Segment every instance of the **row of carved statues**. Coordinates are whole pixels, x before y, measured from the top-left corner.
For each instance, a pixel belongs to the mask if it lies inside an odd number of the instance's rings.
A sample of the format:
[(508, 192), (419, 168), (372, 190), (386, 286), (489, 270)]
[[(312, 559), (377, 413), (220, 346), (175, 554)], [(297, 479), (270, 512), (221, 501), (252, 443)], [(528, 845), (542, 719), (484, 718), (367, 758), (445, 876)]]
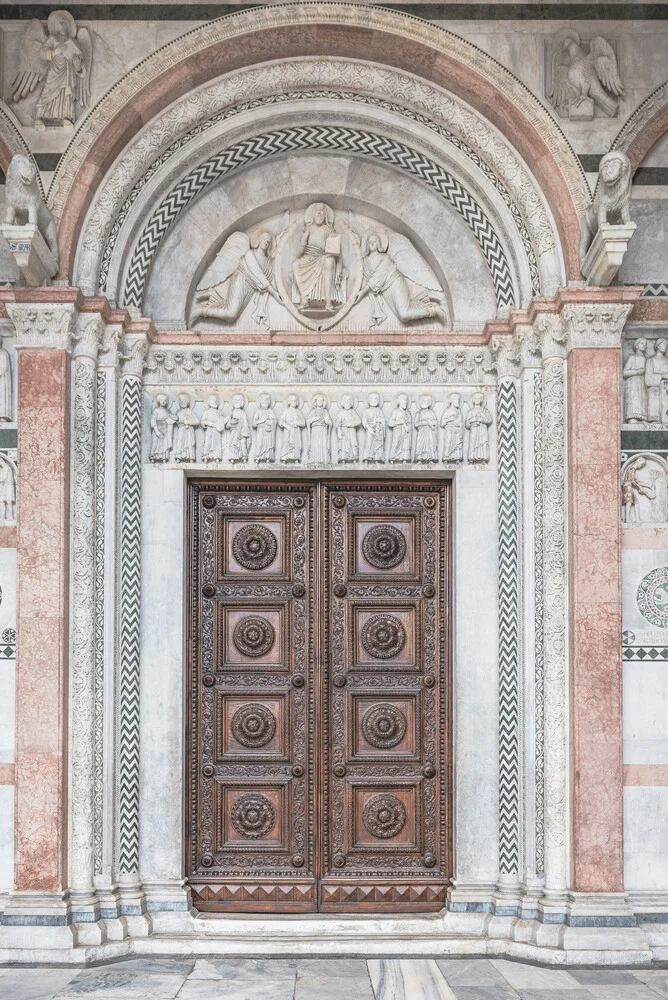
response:
[(654, 343), (653, 353), (649, 354), (649, 341), (644, 338), (639, 338), (634, 341), (632, 352), (625, 362), (623, 369), (623, 413), (625, 423), (668, 423), (668, 398), (662, 385), (663, 380), (668, 380), (668, 340), (661, 338)]
[(222, 462), (296, 465), (303, 462), (318, 466), (352, 463), (461, 463), (487, 463), (490, 458), (490, 429), (493, 419), (483, 392), (473, 392), (465, 402), (459, 392), (452, 392), (444, 400), (425, 393), (412, 401), (407, 392), (399, 392), (393, 402), (385, 402), (379, 392), (369, 391), (363, 403), (348, 392), (331, 402), (325, 393), (316, 391), (306, 400), (288, 391), (281, 400), (273, 400), (269, 392), (261, 392), (251, 404), (244, 393), (236, 392), (223, 404), (215, 392), (207, 396), (206, 400), (195, 404), (189, 392), (180, 391), (172, 401), (165, 391), (155, 393), (150, 418), (150, 461), (155, 462)]

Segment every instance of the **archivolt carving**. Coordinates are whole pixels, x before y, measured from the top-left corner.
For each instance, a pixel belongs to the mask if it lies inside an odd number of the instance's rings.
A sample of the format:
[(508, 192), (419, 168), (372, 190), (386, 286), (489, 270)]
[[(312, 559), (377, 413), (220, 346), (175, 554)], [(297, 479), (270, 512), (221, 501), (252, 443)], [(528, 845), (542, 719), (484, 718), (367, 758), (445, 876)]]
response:
[[(668, 80), (654, 90), (639, 106), (625, 123), (615, 138), (611, 146), (611, 150), (619, 150), (627, 152), (640, 134), (658, 114), (668, 106)], [(633, 162), (634, 169), (638, 166), (638, 162)]]
[[(115, 168), (103, 183), (87, 221), (77, 263), (77, 281), (90, 292), (107, 291), (108, 268), (120, 231), (136, 200), (164, 165), (217, 125), (237, 117), (252, 106), (312, 100), (338, 102), (342, 122), (352, 121), (352, 110), (358, 117), (366, 109), (393, 113), (415, 132), (426, 129), (462, 152), (497, 190), (498, 194), (511, 213), (525, 247), (530, 270), (537, 272), (535, 257), (555, 248), (553, 226), (532, 176), (501, 135), (478, 114), (428, 82), (388, 68), (342, 60), (321, 61), (293, 60), (236, 72), (186, 98), (157, 118), (123, 154)], [(236, 103), (239, 92), (249, 97), (244, 103)], [(303, 90), (311, 80), (317, 89)]]
[(60, 163), (51, 187), (50, 200), (51, 206), (59, 218), (78, 171), (93, 144), (108, 123), (127, 106), (144, 87), (180, 62), (222, 41), (260, 30), (271, 30), (298, 24), (339, 24), (384, 32), (425, 45), (458, 61), (486, 80), (508, 97), (542, 137), (560, 165), (578, 213), (582, 214), (589, 200), (585, 177), (564, 134), (537, 98), (510, 71), (471, 43), (441, 28), (420, 19), (374, 7), (329, 3), (314, 3), (302, 7), (291, 5), (265, 7), (222, 18), (202, 25), (171, 42), (140, 63), (111, 89), (83, 121)]

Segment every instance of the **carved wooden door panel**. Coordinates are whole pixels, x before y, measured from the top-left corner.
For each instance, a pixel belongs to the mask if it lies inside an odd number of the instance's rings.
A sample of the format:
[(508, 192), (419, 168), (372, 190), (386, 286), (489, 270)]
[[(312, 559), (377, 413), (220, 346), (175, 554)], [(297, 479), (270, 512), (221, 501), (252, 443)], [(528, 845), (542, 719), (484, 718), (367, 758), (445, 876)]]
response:
[(188, 688), (187, 872), (197, 909), (225, 911), (407, 911), (440, 909), (444, 905), (449, 865), (447, 771), (448, 724), (446, 678), (446, 563), (447, 487), (428, 483), (222, 483), (190, 481), (190, 678)]
[(313, 910), (316, 906), (315, 861), (313, 841), (314, 765), (313, 736), (313, 535), (314, 487), (304, 486), (220, 486), (195, 483), (191, 487), (192, 563), (189, 810), (190, 818), (188, 868), (195, 906), (204, 910)]
[(323, 637), (324, 803), (323, 875), (320, 886), (321, 910), (430, 910), (443, 908), (449, 871), (446, 756), (447, 732), (445, 653), (445, 558), (446, 490), (440, 487), (396, 484), (334, 485), (325, 489), (325, 633)]

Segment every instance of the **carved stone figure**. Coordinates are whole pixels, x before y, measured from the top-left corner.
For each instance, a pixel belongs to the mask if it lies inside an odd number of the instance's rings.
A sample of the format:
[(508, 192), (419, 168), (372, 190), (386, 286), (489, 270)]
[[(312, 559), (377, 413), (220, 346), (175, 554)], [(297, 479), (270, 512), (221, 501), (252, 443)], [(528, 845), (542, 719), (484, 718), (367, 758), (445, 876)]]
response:
[(249, 453), (251, 437), (250, 423), (246, 409), (246, 401), (243, 394), (237, 393), (231, 399), (232, 411), (226, 420), (230, 431), (229, 442), (229, 460), (234, 463), (247, 462)]
[(200, 425), (205, 431), (202, 452), (202, 460), (206, 462), (222, 460), (222, 432), (227, 425), (227, 419), (221, 414), (219, 398), (215, 395), (210, 395), (207, 400), (207, 406), (200, 419)]
[(16, 485), (13, 467), (0, 455), (0, 519), (7, 521), (14, 521), (16, 518)]
[(631, 223), (629, 208), (631, 200), (631, 165), (628, 157), (623, 151), (613, 150), (602, 156), (599, 168), (599, 178), (592, 204), (583, 218), (581, 229), (580, 260), (582, 262), (596, 234), (603, 224), (622, 224), (627, 225)]
[(622, 518), (625, 524), (641, 525), (640, 508), (641, 496), (653, 502), (657, 496), (657, 481), (659, 474), (657, 470), (653, 471), (648, 478), (645, 474), (647, 462), (644, 457), (638, 457), (629, 464), (624, 473), (622, 485)]
[[(357, 296), (357, 302), (369, 293), (372, 302), (371, 329), (381, 326), (387, 318), (385, 307), (389, 308), (402, 323), (407, 324), (420, 320), (435, 318), (445, 324), (446, 318), (443, 307), (444, 293), (433, 271), (407, 238), (397, 233), (390, 233), (385, 230), (367, 232), (362, 241), (362, 252), (364, 263), (364, 282)], [(411, 293), (409, 282), (420, 287), (419, 291)]]
[(466, 417), (465, 424), (466, 428), (469, 432), (468, 447), (468, 461), (473, 462), (489, 462), (490, 454), (489, 429), (492, 423), (492, 416), (484, 401), (484, 394), (480, 392), (472, 395), (470, 408)]
[(366, 437), (362, 459), (366, 462), (384, 462), (385, 439), (387, 424), (381, 407), (382, 401), (379, 393), (371, 392), (368, 398), (368, 403), (362, 415), (362, 425), (366, 433)]
[(419, 407), (414, 420), (416, 431), (415, 461), (425, 463), (436, 462), (438, 458), (438, 420), (433, 408), (433, 399), (431, 395), (423, 395), (419, 401)]
[(411, 458), (411, 436), (412, 422), (409, 399), (405, 393), (400, 393), (397, 398), (395, 407), (388, 420), (388, 425), (391, 430), (389, 461), (393, 463), (409, 462)]
[(645, 384), (645, 377), (647, 342), (643, 337), (634, 341), (633, 352), (628, 358), (623, 369), (624, 420), (628, 423), (635, 423), (644, 422), (647, 417), (647, 410)]
[(327, 398), (324, 394), (318, 393), (313, 397), (312, 406), (307, 419), (309, 431), (308, 461), (320, 464), (328, 464), (330, 460), (330, 441), (332, 421), (329, 411)]
[(463, 441), (464, 423), (461, 408), (461, 397), (459, 393), (452, 393), (448, 399), (448, 403), (442, 415), (441, 424), (445, 432), (444, 437), (443, 462), (455, 462), (463, 460)]
[(37, 129), (43, 129), (47, 126), (73, 126), (79, 112), (88, 105), (90, 97), (90, 74), (92, 59), (92, 39), (87, 27), (78, 28), (71, 14), (63, 9), (49, 13), (46, 30), (40, 20), (31, 20), (26, 27), (21, 41), (19, 68), (12, 84), (12, 102), (18, 103), (40, 87), (35, 113), (34, 124)]
[(275, 455), (276, 430), (278, 422), (276, 415), (271, 405), (271, 397), (266, 393), (262, 393), (258, 399), (258, 407), (253, 418), (252, 425), (256, 432), (255, 437), (255, 461), (260, 462), (274, 462)]
[(283, 463), (297, 463), (301, 461), (302, 455), (302, 432), (306, 425), (306, 421), (299, 405), (297, 394), (292, 393), (287, 396), (282, 414), (279, 421), (279, 425), (283, 431), (281, 454), (280, 458)]
[(26, 223), (37, 227), (51, 253), (50, 278), (57, 272), (59, 259), (56, 224), (52, 215), (40, 195), (35, 164), (28, 157), (15, 153), (7, 170), (5, 192), (5, 220), (8, 225), (20, 225)]
[(304, 226), (300, 241), (298, 256), (292, 265), (293, 289), (293, 299), (301, 312), (311, 308), (320, 309), (327, 313), (333, 312), (346, 300), (345, 277), (341, 259), (341, 239), (335, 229), (333, 209), (323, 203), (314, 203), (307, 208), (304, 215)]
[(191, 324), (202, 318), (212, 318), (228, 323), (236, 321), (248, 304), (252, 304), (252, 319), (260, 327), (268, 328), (268, 299), (270, 295), (280, 302), (280, 297), (274, 285), (274, 238), (271, 233), (264, 231), (252, 241), (246, 233), (237, 232), (230, 235), (206, 275), (207, 287), (198, 287), (195, 296), (196, 305), (191, 313)]
[(668, 340), (661, 338), (655, 342), (655, 353), (647, 359), (645, 370), (645, 382), (647, 393), (647, 421), (652, 422), (663, 422), (664, 413), (661, 402), (661, 385), (662, 379), (668, 379), (668, 358), (666, 354), (668, 347)]
[(336, 431), (338, 442), (338, 456), (339, 462), (358, 462), (359, 456), (358, 429), (361, 425), (362, 421), (354, 406), (354, 397), (350, 394), (345, 394), (341, 399), (341, 407), (336, 418)]
[(11, 421), (13, 418), (13, 406), (12, 383), (11, 366), (10, 357), (7, 351), (2, 345), (2, 341), (0, 338), (0, 421)]
[(590, 121), (594, 115), (594, 105), (610, 118), (618, 113), (619, 97), (624, 95), (624, 89), (619, 74), (615, 52), (607, 40), (600, 36), (592, 38), (587, 47), (577, 32), (569, 28), (554, 52), (552, 63), (552, 89), (548, 98), (562, 117), (569, 117), (573, 120)]
[(154, 462), (166, 462), (170, 460), (173, 441), (173, 429), (176, 419), (170, 411), (169, 406), (169, 400), (166, 394), (161, 393), (156, 395), (151, 414), (150, 422), (151, 432), (150, 459)]
[(173, 456), (176, 462), (194, 462), (196, 457), (196, 449), (195, 428), (199, 426), (198, 417), (192, 408), (190, 396), (186, 393), (180, 393), (177, 400), (178, 406), (174, 430), (173, 449)]

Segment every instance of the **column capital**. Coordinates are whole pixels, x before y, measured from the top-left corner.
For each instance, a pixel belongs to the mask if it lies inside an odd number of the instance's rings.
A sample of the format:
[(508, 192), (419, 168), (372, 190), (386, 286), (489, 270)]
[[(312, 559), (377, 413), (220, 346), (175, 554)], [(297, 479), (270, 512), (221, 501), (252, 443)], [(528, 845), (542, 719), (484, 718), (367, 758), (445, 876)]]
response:
[(74, 358), (85, 357), (93, 360), (97, 359), (104, 329), (104, 322), (100, 313), (80, 313), (76, 317), (71, 334), (72, 351)]
[(119, 355), (122, 377), (133, 376), (141, 379), (148, 356), (149, 341), (147, 334), (142, 333), (138, 334), (128, 334), (123, 339)]
[(619, 348), (621, 344), (621, 337), (627, 319), (633, 308), (633, 303), (601, 303), (583, 302), (566, 304), (560, 315), (560, 321), (567, 338), (568, 350), (579, 348)]
[(5, 302), (5, 309), (11, 320), (15, 331), (15, 345), (16, 349), (27, 348), (43, 348), (67, 350), (71, 347), (71, 338), (77, 314), (74, 303), (52, 304)]

